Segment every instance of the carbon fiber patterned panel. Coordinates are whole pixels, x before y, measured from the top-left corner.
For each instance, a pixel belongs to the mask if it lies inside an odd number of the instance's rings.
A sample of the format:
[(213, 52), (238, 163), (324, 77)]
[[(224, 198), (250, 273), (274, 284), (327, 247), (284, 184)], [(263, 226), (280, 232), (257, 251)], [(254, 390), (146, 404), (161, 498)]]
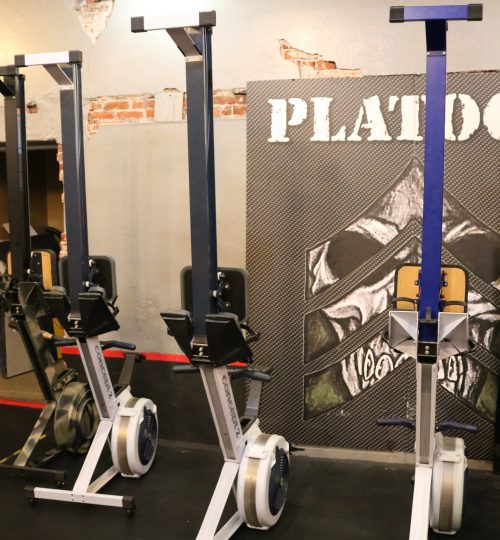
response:
[[(273, 382), (264, 389), (261, 418), (264, 430), (280, 432), (295, 443), (371, 449), (413, 451), (414, 434), (400, 428), (386, 429), (375, 426), (375, 417), (415, 415), (415, 363), (409, 359), (397, 365), (365, 344), (375, 343), (387, 324), (387, 289), (385, 280), (372, 278), (399, 260), (417, 260), (420, 247), (411, 243), (420, 233), (418, 198), (423, 142), (396, 140), (401, 131), (401, 112), (395, 104), (404, 96), (424, 94), (425, 78), (418, 75), (342, 79), (252, 82), (248, 86), (247, 265), (250, 275), (250, 322), (264, 335), (254, 348), (257, 362), (274, 367)], [(471, 458), (492, 459), (493, 430), (491, 405), (496, 398), (498, 383), (498, 343), (499, 273), (495, 257), (500, 256), (500, 214), (497, 209), (500, 170), (498, 158), (500, 143), (482, 126), (467, 140), (446, 142), (445, 262), (463, 264), (471, 273), (470, 292), (472, 337), (481, 344), (469, 361), (458, 356), (442, 366), (438, 394), (438, 418), (479, 424), (479, 434), (465, 436)], [(353, 133), (363, 100), (377, 96), (390, 141), (367, 140), (370, 130), (366, 125), (360, 129), (361, 141), (313, 142), (313, 97), (330, 97), (330, 134), (335, 135), (344, 124), (348, 135)], [(471, 95), (482, 112), (492, 96), (500, 92), (500, 74), (496, 73), (451, 74), (448, 78), (448, 92)], [(287, 128), (288, 143), (267, 142), (271, 134), (271, 99), (301, 98), (307, 105), (307, 117)], [(338, 404), (315, 416), (307, 408), (310, 376), (330, 368), (332, 381), (340, 380), (338, 388), (316, 387), (313, 399)], [(322, 338), (319, 354), (306, 357), (305, 316), (318, 311), (314, 331)], [(463, 127), (458, 100), (452, 115), (455, 134)], [(419, 107), (420, 126), (424, 120), (424, 106)], [(393, 225), (391, 213), (399, 218)], [(293, 109), (288, 103), (288, 119)]]

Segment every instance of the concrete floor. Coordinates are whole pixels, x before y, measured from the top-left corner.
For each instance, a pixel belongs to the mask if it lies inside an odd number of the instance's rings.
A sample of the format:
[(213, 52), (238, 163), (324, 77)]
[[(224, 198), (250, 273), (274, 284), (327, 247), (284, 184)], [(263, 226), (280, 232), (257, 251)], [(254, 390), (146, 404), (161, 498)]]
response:
[(8, 399), (24, 401), (42, 401), (43, 397), (33, 372), (28, 372), (14, 377), (6, 378), (0, 375), (0, 399)]
[[(43, 501), (32, 508), (23, 496), (26, 480), (3, 476), (0, 481), (0, 539), (5, 540), (33, 540), (43, 538), (54, 540), (106, 540), (118, 538), (122, 540), (179, 540), (195, 538), (216, 482), (222, 462), (219, 449), (211, 446), (176, 444), (162, 441), (158, 449), (157, 459), (149, 474), (138, 480), (118, 478), (108, 486), (106, 492), (136, 496), (137, 511), (134, 517), (129, 517), (119, 509)], [(411, 482), (412, 466), (318, 459), (297, 455), (293, 457), (287, 503), (281, 519), (273, 529), (265, 533), (243, 527), (235, 534), (234, 539), (264, 539), (331, 540), (403, 540), (407, 538), (411, 511), (412, 487)], [(486, 540), (500, 538), (500, 477), (484, 471), (470, 471), (468, 499), (460, 540)], [(6, 454), (22, 442), (27, 427), (36, 417), (37, 411), (12, 407), (0, 407), (0, 456)], [(53, 466), (67, 469), (69, 486), (78, 472), (81, 456), (59, 456)], [(431, 534), (432, 540), (440, 537)]]

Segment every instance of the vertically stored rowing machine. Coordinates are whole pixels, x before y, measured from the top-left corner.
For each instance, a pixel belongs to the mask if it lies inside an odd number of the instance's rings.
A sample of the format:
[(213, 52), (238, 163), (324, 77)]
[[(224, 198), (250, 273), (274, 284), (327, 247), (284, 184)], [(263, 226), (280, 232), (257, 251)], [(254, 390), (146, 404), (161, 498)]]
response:
[(427, 54), (425, 147), (424, 156), (424, 187), (421, 265), (403, 265), (396, 271), (394, 308), (389, 314), (389, 342), (392, 347), (416, 359), (417, 396), (416, 401), (416, 420), (402, 419), (385, 419), (377, 421), (381, 425), (403, 425), (416, 430), (416, 452), (415, 480), (409, 540), (424, 540), (428, 538), (429, 526), (438, 533), (454, 534), (461, 528), (465, 476), (467, 464), (463, 439), (443, 436), (443, 430), (477, 431), (477, 427), (453, 422), (443, 422), (436, 426), (435, 417), (438, 361), (469, 351), (469, 334), (467, 308), (467, 277), (465, 268), (441, 265), (443, 204), (446, 76), (446, 36), (448, 20), (474, 21), (482, 19), (482, 4), (464, 5), (391, 7), (390, 22), (424, 21), (426, 28)]
[[(62, 281), (69, 289), (58, 288), (48, 291), (45, 296), (52, 310), (69, 336), (76, 341), (97, 408), (100, 421), (88, 454), (72, 490), (63, 490), (26, 487), (26, 495), (32, 501), (43, 499), (120, 507), (133, 514), (135, 506), (134, 497), (97, 493), (117, 474), (138, 478), (149, 470), (155, 456), (158, 432), (156, 406), (150, 399), (133, 397), (130, 392), (129, 381), (133, 364), (139, 355), (126, 355), (126, 361), (117, 387), (112, 384), (103, 353), (103, 348), (111, 346), (134, 351), (135, 345), (119, 342), (99, 342), (99, 335), (120, 329), (117, 321), (115, 265), (110, 257), (89, 257), (85, 182), (81, 72), (82, 56), (80, 51), (65, 52), (16, 56), (16, 66), (43, 66), (60, 87), (61, 124), (64, 159), (65, 212), (68, 248), (68, 257), (60, 263)], [(113, 465), (96, 479), (91, 481), (107, 441), (111, 448)]]
[[(191, 362), (186, 371), (200, 371), (224, 457), (224, 466), (198, 535), (198, 540), (227, 539), (244, 523), (253, 528), (266, 530), (277, 522), (283, 510), (287, 489), (289, 465), (289, 445), (282, 436), (261, 433), (258, 414), (263, 382), (270, 380), (270, 370), (248, 368), (253, 356), (248, 344), (258, 336), (246, 326), (247, 309), (247, 273), (242, 269), (218, 268), (217, 260), (212, 78), (211, 37), (216, 12), (201, 12), (193, 15), (158, 17), (137, 17), (132, 19), (132, 32), (166, 30), (186, 58), (190, 211), (192, 267), (184, 270), (181, 277), (183, 311), (161, 314), (170, 332)], [(244, 417), (238, 418), (231, 382), (233, 377), (247, 377), (251, 379)], [(219, 523), (231, 490), (235, 494), (238, 510), (217, 533)], [(227, 367), (237, 361), (243, 362), (245, 367)], [(245, 338), (242, 329), (249, 331), (250, 339)]]
[[(53, 325), (48, 306), (43, 297), (42, 289), (47, 289), (56, 283), (57, 276), (55, 254), (48, 250), (31, 251), (27, 151), (25, 115), (24, 77), (15, 66), (0, 67), (0, 91), (5, 99), (5, 118), (6, 152), (10, 245), (7, 274), (3, 277), (0, 295), (10, 321), (9, 325), (18, 333), (31, 363), (46, 404), (19, 454), (13, 459), (12, 464), (3, 464), (1, 469), (31, 477), (36, 476), (54, 475), (58, 484), (64, 484), (64, 472), (41, 467), (63, 450), (79, 453), (86, 453), (97, 426), (97, 415), (89, 386), (77, 380), (77, 373), (58, 357), (55, 342), (46, 336), (53, 336)], [(56, 448), (39, 457), (35, 457), (35, 449), (52, 419)]]

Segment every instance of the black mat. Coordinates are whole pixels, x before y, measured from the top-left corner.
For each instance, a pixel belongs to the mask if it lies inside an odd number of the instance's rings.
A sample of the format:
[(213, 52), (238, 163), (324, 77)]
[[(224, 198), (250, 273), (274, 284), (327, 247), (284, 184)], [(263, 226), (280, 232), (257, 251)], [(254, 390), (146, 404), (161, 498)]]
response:
[[(138, 480), (118, 478), (109, 485), (107, 492), (136, 496), (137, 511), (134, 517), (129, 517), (120, 509), (43, 501), (32, 508), (24, 497), (23, 488), (27, 481), (11, 478), (0, 478), (0, 540), (34, 539), (70, 540), (151, 540), (194, 539), (216, 483), (222, 462), (220, 451), (216, 447), (161, 443), (157, 461), (148, 475)], [(412, 488), (410, 481), (412, 467), (356, 462), (348, 462), (314, 459), (296, 455), (293, 460), (288, 500), (281, 521), (269, 532), (253, 531), (243, 527), (235, 534), (234, 539), (277, 539), (394, 540), (407, 539), (410, 519)], [(493, 539), (500, 538), (500, 478), (490, 473), (471, 471), (469, 479), (469, 499), (459, 540)], [(54, 466), (69, 466), (69, 481), (76, 475), (80, 458), (65, 457), (56, 459)], [(26, 417), (37, 413), (23, 411), (19, 416), (20, 423), (25, 423)], [(14, 409), (6, 414), (2, 407), (2, 419), (19, 415)], [(1, 436), (0, 448), (5, 449), (6, 438)], [(11, 423), (5, 434), (13, 429)]]

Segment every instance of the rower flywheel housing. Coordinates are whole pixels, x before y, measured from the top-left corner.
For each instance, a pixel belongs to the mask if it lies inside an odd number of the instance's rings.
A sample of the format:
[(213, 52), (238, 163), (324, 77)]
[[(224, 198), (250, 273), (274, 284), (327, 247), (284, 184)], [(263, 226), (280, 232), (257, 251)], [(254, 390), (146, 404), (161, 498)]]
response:
[(464, 495), (465, 474), (467, 467), (467, 460), (465, 456), (465, 448), (463, 439), (454, 437), (444, 437), (441, 433), (437, 433), (436, 438), (432, 480), (430, 519), (430, 527), (435, 531), (442, 534), (456, 534), (461, 528)]
[(113, 463), (123, 476), (139, 477), (146, 473), (152, 465), (156, 452), (158, 436), (158, 423), (156, 406), (150, 399), (129, 397), (120, 408), (114, 421), (111, 437), (111, 447)]
[(255, 438), (249, 438), (241, 463), (238, 475), (237, 490), (237, 496), (238, 510), (246, 523), (250, 528), (268, 529), (274, 525), (280, 517), (284, 507), (288, 486), (289, 464), (289, 446), (287, 442), (281, 435), (259, 433)]

